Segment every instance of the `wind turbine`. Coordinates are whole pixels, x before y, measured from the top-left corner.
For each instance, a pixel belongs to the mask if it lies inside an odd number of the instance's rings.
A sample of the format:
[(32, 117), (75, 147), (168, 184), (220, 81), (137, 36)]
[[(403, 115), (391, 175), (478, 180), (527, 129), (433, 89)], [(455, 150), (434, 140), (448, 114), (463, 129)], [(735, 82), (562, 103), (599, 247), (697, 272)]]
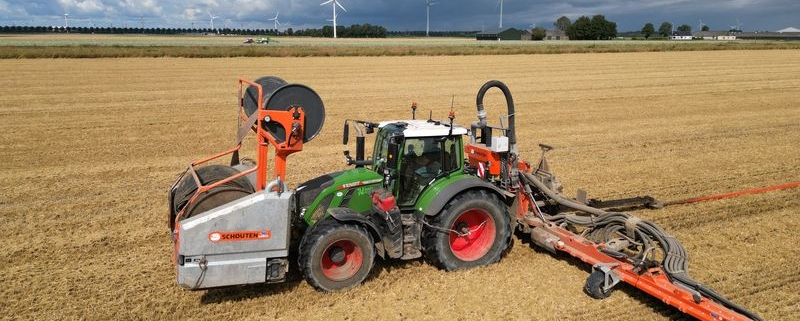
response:
[(501, 28), (502, 30), (503, 24), (503, 0), (499, 0), (500, 15), (499, 24), (499, 28)]
[(437, 2), (430, 2), (430, 0), (426, 0), (426, 5), (427, 3), (426, 10), (426, 37), (430, 36), (429, 35), (429, 22), (430, 10), (430, 6), (437, 4)]
[[(742, 31), (741, 27), (742, 23), (738, 20), (740, 19), (736, 19), (736, 22), (735, 29), (737, 32), (741, 32)], [(734, 26), (730, 26), (733, 28)]]
[(210, 28), (213, 32), (215, 30), (214, 25), (214, 19), (218, 18), (220, 17), (212, 15), (210, 12), (207, 12), (210, 18)]
[(322, 6), (332, 3), (333, 11), (333, 19), (328, 21), (332, 21), (333, 25), (333, 37), (337, 39), (336, 24), (336, 17), (337, 19), (336, 9), (337, 5), (339, 7), (346, 12), (348, 11), (337, 1), (339, 0), (329, 0), (320, 4)]
[(65, 25), (65, 31), (66, 29), (68, 33), (68, 18), (69, 14), (67, 13), (65, 13), (64, 16), (65, 23), (64, 27)]
[(279, 24), (280, 26), (281, 24), (278, 19), (279, 12), (276, 12), (276, 15), (272, 18), (267, 20), (275, 22), (274, 23), (274, 28), (276, 31), (277, 32)]
[(699, 23), (699, 25), (697, 29), (698, 32), (702, 31), (702, 28), (707, 25), (703, 22), (703, 20), (702, 19), (698, 19)]

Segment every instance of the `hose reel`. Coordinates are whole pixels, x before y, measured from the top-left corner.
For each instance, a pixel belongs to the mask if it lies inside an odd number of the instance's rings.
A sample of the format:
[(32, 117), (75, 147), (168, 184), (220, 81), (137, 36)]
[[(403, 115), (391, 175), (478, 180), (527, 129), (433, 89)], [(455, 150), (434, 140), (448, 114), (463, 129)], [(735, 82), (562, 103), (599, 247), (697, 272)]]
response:
[[(264, 110), (273, 110), (290, 111), (295, 107), (301, 107), (305, 115), (305, 124), (303, 124), (303, 142), (309, 142), (318, 135), (324, 123), (325, 115), (324, 104), (318, 94), (309, 87), (301, 84), (290, 84), (280, 78), (272, 76), (266, 76), (253, 81), (262, 87), (263, 105)], [(258, 89), (254, 86), (248, 86), (243, 95), (242, 101), (243, 109), (249, 118), (258, 109)], [(271, 121), (261, 121), (262, 128), (273, 136), (277, 142), (282, 142), (286, 140), (286, 130), (282, 124)]]

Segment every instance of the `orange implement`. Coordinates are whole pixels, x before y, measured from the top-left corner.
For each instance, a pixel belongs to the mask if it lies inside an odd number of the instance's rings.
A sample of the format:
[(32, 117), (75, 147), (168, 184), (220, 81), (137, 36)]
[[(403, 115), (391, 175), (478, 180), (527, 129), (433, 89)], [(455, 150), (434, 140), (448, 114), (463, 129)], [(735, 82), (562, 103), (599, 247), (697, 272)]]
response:
[(745, 190), (714, 195), (694, 198), (685, 199), (676, 201), (668, 202), (664, 205), (672, 205), (693, 203), (714, 200), (729, 198), (745, 195), (761, 193), (769, 191), (779, 190), (800, 187), (800, 182), (793, 182), (784, 184), (759, 188), (749, 189)]

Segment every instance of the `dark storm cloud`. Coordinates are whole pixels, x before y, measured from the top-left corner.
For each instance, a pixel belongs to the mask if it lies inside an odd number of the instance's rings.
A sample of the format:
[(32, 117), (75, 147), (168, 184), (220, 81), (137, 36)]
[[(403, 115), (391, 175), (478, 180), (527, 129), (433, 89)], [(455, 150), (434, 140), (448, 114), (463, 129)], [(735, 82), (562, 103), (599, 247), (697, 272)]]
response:
[[(210, 23), (208, 13), (218, 16), (214, 25), (235, 27), (262, 28), (273, 26), (269, 19), (280, 11), (279, 19), (284, 27), (303, 28), (318, 28), (329, 23), (332, 13), (330, 5), (320, 6), (321, 0), (280, 1), (274, 0), (54, 0), (46, 1), (0, 0), (0, 24), (29, 25), (63, 24), (63, 13), (69, 13), (73, 25), (139, 23), (143, 21), (154, 27), (187, 27), (191, 25), (203, 28)], [(715, 30), (727, 29), (739, 21), (745, 30), (775, 30), (790, 26), (800, 27), (800, 2), (795, 0), (721, 0), (698, 1), (674, 0), (639, 1), (621, 0), (574, 0), (563, 2), (552, 2), (516, 0), (503, 0), (503, 27), (529, 28), (533, 24), (549, 28), (557, 18), (563, 15), (573, 19), (583, 15), (603, 14), (608, 20), (616, 22), (620, 31), (639, 30), (647, 21), (657, 25), (664, 21), (698, 27), (701, 20)], [(384, 26), (391, 30), (425, 30), (425, 0), (339, 0), (348, 12), (337, 11), (339, 25), (371, 23)], [(499, 6), (497, 0), (432, 0), (436, 5), (431, 6), (431, 30), (474, 30), (499, 27)]]

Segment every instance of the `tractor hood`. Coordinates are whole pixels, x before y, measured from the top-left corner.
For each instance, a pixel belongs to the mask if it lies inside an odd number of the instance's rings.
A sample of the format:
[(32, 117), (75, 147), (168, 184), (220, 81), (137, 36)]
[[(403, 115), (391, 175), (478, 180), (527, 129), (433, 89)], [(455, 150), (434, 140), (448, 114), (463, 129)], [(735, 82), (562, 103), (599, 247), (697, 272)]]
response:
[(353, 168), (353, 169), (325, 174), (301, 184), (296, 188), (296, 196), (297, 208), (300, 214), (309, 225), (313, 225), (318, 220), (326, 216), (327, 208), (338, 207), (347, 207), (361, 213), (371, 210), (371, 199), (369, 193), (372, 189), (381, 185), (382, 181), (381, 175), (367, 168)]

